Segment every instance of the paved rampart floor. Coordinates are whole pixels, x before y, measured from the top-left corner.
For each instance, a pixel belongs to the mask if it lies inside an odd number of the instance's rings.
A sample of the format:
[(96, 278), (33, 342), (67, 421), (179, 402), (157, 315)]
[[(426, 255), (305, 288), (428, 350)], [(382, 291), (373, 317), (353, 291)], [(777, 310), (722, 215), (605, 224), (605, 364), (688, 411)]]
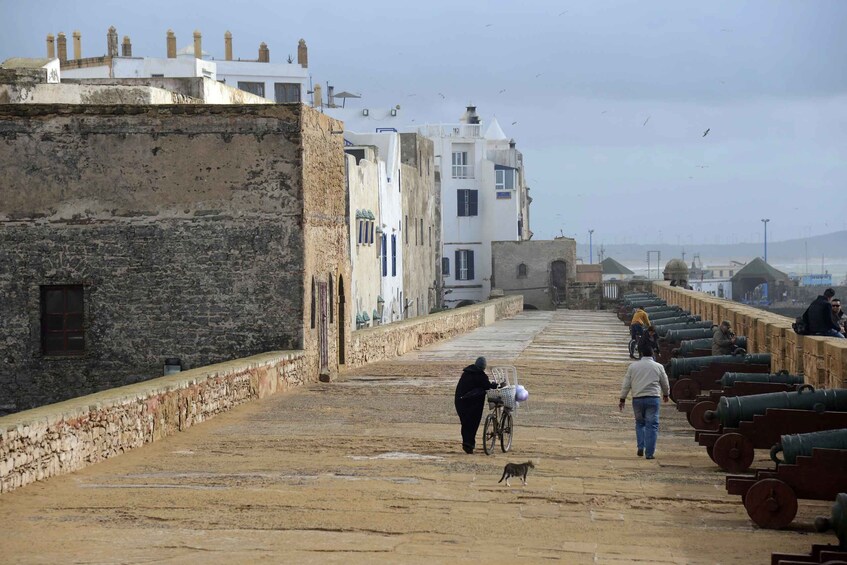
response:
[[(364, 367), (334, 383), (312, 385), (247, 405), (176, 436), (67, 476), (32, 485), (0, 497), (0, 557), (7, 563), (221, 563), (274, 562), (509, 563), (556, 559), (564, 563), (768, 563), (771, 550), (806, 552), (812, 543), (829, 543), (835, 539), (811, 532), (814, 515), (827, 512), (829, 504), (802, 502), (794, 528), (784, 532), (753, 528), (738, 498), (725, 495), (723, 474), (694, 443), (690, 427), (672, 405), (664, 406), (656, 461), (636, 458), (631, 412), (617, 412), (617, 397), (626, 362), (627, 329), (609, 312), (529, 312), (396, 360)], [(518, 411), (513, 452), (491, 456), (461, 453), (458, 422), (451, 398), (460, 368), (484, 354), (495, 364), (513, 363), (532, 397)], [(497, 483), (505, 462), (536, 461), (527, 487), (513, 480), (511, 489)]]

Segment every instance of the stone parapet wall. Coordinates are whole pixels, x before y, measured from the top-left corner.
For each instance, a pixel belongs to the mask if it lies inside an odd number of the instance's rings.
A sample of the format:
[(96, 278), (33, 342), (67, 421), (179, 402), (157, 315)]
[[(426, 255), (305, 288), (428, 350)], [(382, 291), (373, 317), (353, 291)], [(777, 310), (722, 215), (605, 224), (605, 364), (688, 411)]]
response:
[(752, 353), (772, 353), (772, 371), (785, 370), (792, 374), (803, 374), (806, 382), (816, 387), (837, 388), (847, 388), (847, 340), (814, 336), (799, 336), (791, 328), (792, 319), (731, 301), (710, 296), (703, 293), (672, 287), (666, 282), (653, 282), (653, 292), (670, 304), (674, 304), (701, 316), (705, 320), (713, 320), (716, 324), (728, 319), (736, 334), (748, 336), (748, 351)]
[(72, 471), (184, 430), (247, 401), (267, 396), (309, 380), (305, 354), (300, 351), (278, 351), (195, 369), (46, 406), (0, 418), (0, 492), (6, 492), (33, 482)]
[(497, 320), (514, 316), (523, 310), (523, 298), (519, 294), (450, 310), (423, 317), (419, 317), (386, 325), (354, 331), (347, 354), (347, 368), (354, 368), (373, 362), (393, 358), (420, 347), (459, 335), (480, 327), (492, 324)]

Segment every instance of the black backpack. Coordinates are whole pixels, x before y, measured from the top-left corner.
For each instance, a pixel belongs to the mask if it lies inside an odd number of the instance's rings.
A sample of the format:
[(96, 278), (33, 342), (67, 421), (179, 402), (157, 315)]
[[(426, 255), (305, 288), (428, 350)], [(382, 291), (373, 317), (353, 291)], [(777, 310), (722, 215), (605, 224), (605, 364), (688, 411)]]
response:
[(792, 328), (796, 334), (801, 335), (810, 335), (808, 327), (808, 308), (802, 316), (796, 318), (794, 323), (792, 323)]

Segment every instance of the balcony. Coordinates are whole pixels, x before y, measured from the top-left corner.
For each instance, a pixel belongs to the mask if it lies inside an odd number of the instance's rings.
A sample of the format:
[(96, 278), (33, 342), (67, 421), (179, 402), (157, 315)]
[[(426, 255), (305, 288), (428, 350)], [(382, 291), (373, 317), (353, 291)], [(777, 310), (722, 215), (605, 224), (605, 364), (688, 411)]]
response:
[(418, 133), (423, 136), (433, 138), (453, 137), (462, 138), (479, 138), (481, 135), (481, 124), (428, 124), (418, 128)]

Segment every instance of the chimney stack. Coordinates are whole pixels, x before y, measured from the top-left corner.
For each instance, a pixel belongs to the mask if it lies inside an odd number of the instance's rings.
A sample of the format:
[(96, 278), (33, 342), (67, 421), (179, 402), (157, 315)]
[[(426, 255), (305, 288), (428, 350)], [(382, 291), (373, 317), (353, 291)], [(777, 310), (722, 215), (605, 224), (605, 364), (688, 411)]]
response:
[(74, 59), (77, 60), (82, 58), (81, 49), (81, 33), (78, 31), (74, 31), (72, 35), (73, 37), (73, 41)]
[(320, 84), (316, 84), (314, 87), (313, 96), (313, 107), (318, 108), (322, 108), (323, 103), (322, 102), (322, 89)]
[(175, 35), (173, 31), (169, 29), (167, 32), (166, 47), (167, 45), (167, 58), (176, 58), (176, 39)]
[(270, 60), (269, 50), (266, 43), (262, 42), (259, 47), (259, 51), (258, 62), (263, 62), (267, 63), (271, 61)]
[(304, 68), (308, 68), (308, 49), (305, 40), (301, 38), (298, 43), (297, 57), (297, 61), (300, 66)]
[(110, 26), (108, 30), (107, 37), (107, 57), (118, 57), (118, 35), (114, 26)]
[(63, 32), (59, 32), (57, 40), (57, 45), (58, 57), (61, 62), (67, 62), (67, 45), (66, 36)]
[(194, 54), (195, 58), (202, 59), (202, 44), (201, 33), (198, 29), (193, 33), (194, 43)]
[(52, 34), (48, 34), (46, 39), (47, 47), (47, 56), (49, 59), (53, 59), (56, 57), (55, 52), (55, 39)]
[(327, 107), (331, 108), (335, 108), (334, 97), (334, 86), (328, 85), (327, 88)]
[(232, 35), (230, 31), (226, 31), (224, 36), (225, 44), (225, 61), (233, 61), (232, 39)]
[(131, 42), (129, 36), (124, 36), (123, 39), (121, 56), (126, 57), (132, 57), (132, 47)]

